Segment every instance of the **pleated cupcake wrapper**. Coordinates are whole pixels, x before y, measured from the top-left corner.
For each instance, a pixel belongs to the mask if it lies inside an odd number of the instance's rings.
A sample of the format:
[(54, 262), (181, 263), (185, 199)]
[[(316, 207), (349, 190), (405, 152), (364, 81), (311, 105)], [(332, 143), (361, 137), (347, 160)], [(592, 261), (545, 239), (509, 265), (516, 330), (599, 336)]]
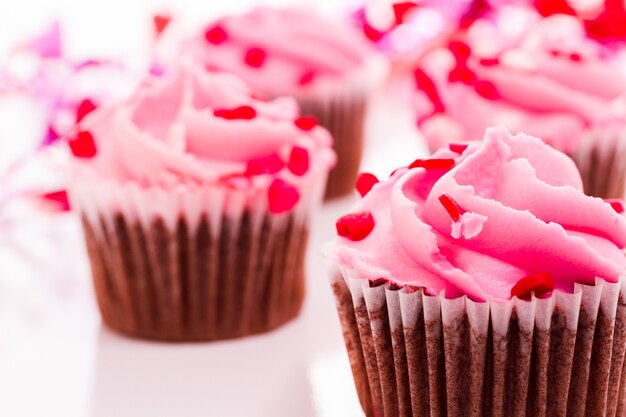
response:
[(338, 197), (352, 192), (360, 166), (364, 143), (364, 131), (368, 107), (375, 90), (380, 86), (387, 72), (386, 64), (376, 61), (345, 82), (327, 85), (320, 89), (295, 95), (301, 108), (301, 114), (315, 116), (320, 124), (329, 130), (334, 140), (334, 148), (337, 154), (337, 164), (330, 174), (326, 191), (326, 199)]
[(607, 128), (605, 129), (598, 129), (586, 134), (577, 150), (570, 155), (577, 165), (583, 179), (585, 194), (603, 198), (624, 198), (626, 189), (626, 130), (622, 128)]
[(545, 299), (475, 302), (466, 297), (454, 299), (427, 295), (421, 291), (395, 290), (386, 285), (372, 288), (352, 270), (345, 268), (331, 280), (360, 403), (368, 417), (419, 416), (474, 416), (478, 417), (495, 416), (623, 416), (626, 412), (625, 403), (626, 376), (622, 379), (626, 344), (626, 287), (623, 280), (613, 284), (597, 279), (595, 286), (577, 285), (574, 294), (557, 292)]
[(316, 183), (302, 190), (300, 202), (292, 212), (278, 215), (268, 213), (265, 192), (253, 197), (241, 191), (210, 186), (195, 188), (180, 187), (174, 190), (142, 189), (133, 184), (119, 185), (110, 182), (78, 181), (71, 186), (72, 202), (82, 217), (96, 293), (104, 322), (114, 329), (132, 336), (169, 341), (213, 340), (238, 337), (270, 330), (294, 318), (299, 312), (305, 292), (304, 262), (308, 231), (309, 214), (320, 202), (326, 177), (322, 175)]

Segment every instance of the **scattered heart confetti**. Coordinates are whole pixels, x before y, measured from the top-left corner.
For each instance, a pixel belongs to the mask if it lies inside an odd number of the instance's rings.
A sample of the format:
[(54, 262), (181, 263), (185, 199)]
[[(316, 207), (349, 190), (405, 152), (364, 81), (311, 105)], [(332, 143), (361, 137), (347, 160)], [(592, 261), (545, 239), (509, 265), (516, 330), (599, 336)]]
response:
[(356, 185), (356, 189), (359, 194), (363, 197), (370, 191), (375, 184), (379, 182), (377, 177), (370, 173), (365, 172), (360, 174), (357, 178)]
[(287, 166), (288, 168), (294, 175), (301, 176), (305, 175), (309, 168), (309, 154), (307, 149), (300, 147), (296, 146), (292, 148)]
[(359, 212), (360, 213), (349, 214), (340, 218), (336, 223), (336, 229), (339, 236), (345, 237), (353, 241), (360, 241), (366, 238), (372, 231), (375, 225), (374, 219), (372, 215), (369, 211)]
[(294, 120), (294, 124), (299, 128), (304, 131), (310, 131), (318, 125), (318, 122), (315, 116), (303, 116)]
[(522, 278), (515, 284), (511, 290), (511, 297), (517, 297), (521, 299), (529, 300), (533, 292), (538, 297), (543, 296), (553, 291), (555, 287), (555, 285), (551, 275), (549, 272), (541, 272), (537, 273), (531, 274)]
[(296, 188), (283, 180), (278, 178), (273, 181), (268, 190), (268, 195), (269, 211), (274, 214), (280, 214), (291, 210), (296, 205), (299, 200), (300, 196)]
[(76, 136), (68, 141), (69, 146), (72, 152), (76, 157), (81, 158), (91, 158), (95, 156), (97, 152), (95, 143), (94, 139), (92, 135), (89, 131), (80, 131)]

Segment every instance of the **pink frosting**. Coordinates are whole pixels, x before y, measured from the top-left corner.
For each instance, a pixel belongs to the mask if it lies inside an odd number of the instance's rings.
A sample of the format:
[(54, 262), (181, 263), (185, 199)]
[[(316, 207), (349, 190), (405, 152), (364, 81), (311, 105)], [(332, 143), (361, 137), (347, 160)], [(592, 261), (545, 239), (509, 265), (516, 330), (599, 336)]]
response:
[[(356, 270), (361, 277), (373, 280), (383, 278), (401, 285), (409, 284), (425, 288), (428, 293), (437, 294), (444, 290), (447, 298), (466, 295), (476, 300), (506, 300), (511, 298), (511, 289), (521, 278), (533, 273), (550, 272), (558, 290), (572, 293), (575, 283), (594, 284), (596, 276), (613, 283), (626, 269), (626, 258), (622, 250), (626, 245), (626, 218), (601, 199), (583, 195), (580, 174), (571, 160), (536, 138), (522, 134), (511, 136), (504, 128), (490, 128), (482, 142), (472, 142), (461, 155), (442, 148), (435, 158), (454, 158), (457, 164), (450, 170), (401, 169), (388, 180), (377, 184), (355, 207), (354, 212), (371, 211), (375, 222), (372, 232), (362, 241), (353, 241), (339, 236), (336, 246), (339, 264)], [(466, 212), (455, 222), (438, 198), (444, 194), (450, 196)]]
[[(257, 91), (274, 95), (281, 94), (291, 94), (295, 91), (302, 91), (321, 83), (331, 83), (354, 78), (355, 71), (361, 70), (376, 53), (373, 47), (359, 31), (344, 23), (327, 19), (309, 10), (291, 8), (287, 9), (278, 9), (262, 7), (244, 14), (226, 17), (208, 25), (202, 31), (181, 46), (182, 55), (191, 55), (194, 60), (204, 64), (210, 69), (230, 72), (239, 76)], [(245, 62), (246, 51), (256, 47), (264, 52), (265, 58), (259, 67), (251, 66)], [(208, 41), (205, 37), (206, 31), (216, 27), (225, 32), (227, 39), (216, 44)]]
[(433, 80), (444, 108), (443, 112), (432, 112), (434, 106), (422, 96), (418, 100), (422, 128), (433, 150), (450, 142), (475, 140), (481, 137), (486, 127), (501, 124), (514, 133), (523, 131), (541, 138), (558, 149), (567, 152), (574, 151), (586, 131), (616, 124), (620, 126), (624, 122), (622, 95), (626, 89), (626, 79), (620, 71), (616, 61), (602, 45), (588, 38), (579, 20), (571, 16), (558, 15), (543, 19), (533, 12), (519, 8), (505, 9), (494, 20), (478, 20), (463, 40), (471, 47), (472, 53), (466, 64), (477, 79), (495, 88), (497, 98), (487, 98), (477, 92), (476, 86), (462, 82), (449, 82), (448, 75), (457, 65), (457, 60), (447, 48), (437, 49), (424, 58), (421, 67)]
[[(184, 66), (175, 73), (163, 78), (149, 80), (142, 85), (133, 97), (126, 102), (107, 108), (100, 108), (86, 117), (79, 127), (93, 135), (97, 151), (95, 157), (87, 159), (76, 158), (76, 166), (81, 175), (94, 175), (123, 183), (132, 182), (144, 187), (158, 187), (170, 189), (180, 185), (195, 186), (213, 184), (249, 189), (265, 189), (272, 180), (279, 178), (298, 188), (307, 187), (321, 175), (325, 175), (334, 164), (335, 158), (330, 135), (324, 128), (317, 126), (308, 131), (299, 127), (293, 121), (298, 118), (298, 106), (292, 98), (282, 98), (267, 102), (251, 98), (249, 89), (237, 78), (228, 74), (209, 73), (199, 67)], [(294, 174), (286, 167), (275, 173), (250, 176), (243, 175), (251, 161), (274, 155), (287, 162), (294, 147), (307, 150), (309, 162), (305, 173)], [(250, 106), (257, 112), (253, 119), (231, 119), (215, 116), (214, 111), (234, 109), (241, 106)]]

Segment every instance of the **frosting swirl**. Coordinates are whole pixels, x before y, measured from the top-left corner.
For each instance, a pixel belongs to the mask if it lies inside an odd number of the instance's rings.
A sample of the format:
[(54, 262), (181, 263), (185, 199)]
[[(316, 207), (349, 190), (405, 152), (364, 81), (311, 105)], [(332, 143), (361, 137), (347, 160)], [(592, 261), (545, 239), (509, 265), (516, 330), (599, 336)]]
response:
[(128, 101), (106, 108), (98, 109), (85, 118), (79, 126), (79, 138), (86, 133), (94, 142), (95, 150), (85, 158), (77, 158), (76, 164), (85, 176), (92, 174), (123, 183), (132, 182), (144, 187), (156, 187), (171, 189), (181, 184), (192, 186), (214, 184), (247, 189), (266, 189), (273, 180), (280, 179), (297, 188), (306, 187), (330, 169), (334, 163), (335, 156), (331, 148), (332, 140), (326, 129), (315, 125), (314, 119), (298, 118), (298, 106), (292, 98), (282, 98), (266, 102), (251, 97), (249, 89), (237, 78), (228, 74), (209, 73), (198, 67), (185, 66), (166, 77), (146, 81)]
[(522, 134), (512, 136), (503, 128), (488, 129), (483, 142), (472, 142), (461, 155), (444, 148), (435, 155), (436, 160), (454, 159), (456, 165), (451, 169), (402, 168), (387, 181), (377, 184), (358, 204), (354, 212), (370, 212), (375, 225), (362, 241), (339, 237), (336, 246), (339, 264), (356, 269), (360, 275), (371, 280), (382, 278), (403, 286), (408, 284), (425, 288), (428, 293), (437, 294), (444, 290), (447, 298), (466, 295), (476, 300), (506, 300), (511, 298), (511, 290), (520, 279), (531, 274), (548, 273), (553, 277), (555, 290), (572, 292), (575, 283), (594, 284), (596, 276), (614, 283), (626, 269), (626, 258), (622, 251), (626, 244), (626, 218), (602, 200), (584, 195), (579, 174), (571, 160), (536, 138)]
[(346, 24), (327, 19), (310, 11), (293, 8), (281, 9), (262, 7), (240, 15), (225, 17), (209, 25), (200, 33), (182, 44), (182, 55), (188, 55), (211, 70), (226, 71), (237, 75), (258, 91), (274, 95), (306, 90), (313, 85), (351, 78), (357, 70), (361, 69), (376, 51), (360, 32)]
[(624, 121), (620, 100), (626, 88), (626, 79), (618, 68), (616, 61), (604, 46), (588, 38), (580, 21), (572, 16), (558, 15), (543, 19), (534, 12), (517, 8), (504, 8), (493, 20), (480, 19), (461, 41), (453, 42), (446, 48), (439, 48), (425, 57), (419, 70), (432, 80), (436, 89), (434, 105), (432, 91), (428, 102), (423, 95), (418, 100), (418, 110), (422, 117), (421, 126), (433, 149), (451, 142), (479, 139), (487, 126), (502, 125), (515, 133), (523, 131), (541, 138), (558, 149), (567, 152), (575, 150), (586, 129), (607, 127)]

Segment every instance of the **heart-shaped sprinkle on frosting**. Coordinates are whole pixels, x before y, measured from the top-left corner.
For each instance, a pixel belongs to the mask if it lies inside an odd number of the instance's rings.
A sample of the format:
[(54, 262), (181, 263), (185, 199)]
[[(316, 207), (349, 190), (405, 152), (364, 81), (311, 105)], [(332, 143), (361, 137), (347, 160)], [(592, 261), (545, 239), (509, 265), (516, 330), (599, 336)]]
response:
[(244, 60), (247, 65), (254, 68), (260, 68), (264, 63), (266, 59), (266, 51), (260, 48), (254, 47), (247, 50), (245, 54)]
[(372, 231), (375, 225), (374, 219), (370, 211), (365, 211), (363, 212), (349, 214), (340, 218), (336, 223), (336, 228), (338, 235), (349, 239), (353, 241), (360, 241), (366, 238)]
[(299, 128), (304, 131), (310, 131), (318, 125), (318, 122), (315, 116), (302, 116), (294, 120), (294, 124)]
[(274, 214), (280, 214), (291, 210), (296, 205), (299, 200), (300, 196), (296, 188), (281, 179), (278, 178), (273, 181), (268, 190), (268, 201), (269, 211)]
[(620, 214), (624, 213), (625, 209), (624, 207), (623, 200), (617, 199), (605, 199), (604, 201), (607, 203), (611, 205), (611, 206), (616, 212)]
[(97, 108), (96, 104), (91, 100), (89, 99), (83, 99), (79, 104), (76, 111), (76, 123), (78, 123), (82, 121), (85, 116), (86, 116)]
[(433, 170), (437, 169), (444, 170), (448, 170), (454, 167), (455, 163), (455, 159), (428, 159), (424, 160), (422, 159), (418, 159), (411, 163), (409, 167), (410, 169), (417, 168), (423, 168), (427, 170)]
[(450, 143), (449, 146), (450, 151), (460, 154), (461, 154), (467, 149), (468, 145), (469, 144), (457, 143)]
[(376, 176), (370, 173), (364, 172), (357, 177), (356, 185), (356, 189), (359, 194), (363, 197), (368, 193), (375, 184), (379, 182)]
[(228, 40), (228, 35), (226, 31), (220, 24), (212, 26), (205, 31), (205, 38), (207, 42), (216, 45), (222, 44)]
[(280, 171), (284, 168), (285, 164), (277, 154), (273, 154), (266, 157), (259, 158), (255, 158), (248, 161), (245, 173), (246, 176), (252, 176), (266, 174), (274, 174)]
[(73, 155), (79, 158), (91, 158), (95, 156), (97, 152), (95, 142), (92, 134), (88, 131), (79, 131), (76, 136), (68, 141), (69, 146)]

